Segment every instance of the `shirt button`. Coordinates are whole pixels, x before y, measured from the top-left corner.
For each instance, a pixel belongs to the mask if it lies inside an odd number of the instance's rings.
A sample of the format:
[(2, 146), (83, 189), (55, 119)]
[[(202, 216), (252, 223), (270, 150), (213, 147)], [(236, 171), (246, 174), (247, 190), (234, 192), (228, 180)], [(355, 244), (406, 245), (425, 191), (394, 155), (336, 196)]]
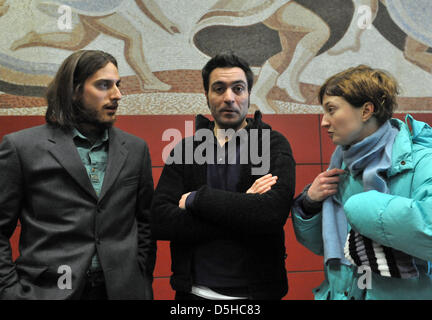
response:
[(401, 165), (405, 165), (407, 163), (405, 161), (401, 161)]
[(348, 297), (346, 296), (348, 296), (348, 292), (346, 290), (344, 293), (344, 296)]

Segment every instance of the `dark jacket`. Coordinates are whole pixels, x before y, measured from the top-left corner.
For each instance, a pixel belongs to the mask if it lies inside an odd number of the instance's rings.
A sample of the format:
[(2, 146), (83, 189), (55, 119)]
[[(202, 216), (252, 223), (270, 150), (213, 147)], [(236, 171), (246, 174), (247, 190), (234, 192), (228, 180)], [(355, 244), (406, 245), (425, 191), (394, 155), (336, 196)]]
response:
[[(155, 256), (155, 247), (150, 235), (149, 212), (153, 191), (150, 157), (146, 143), (142, 140), (115, 128), (110, 128), (108, 159), (103, 186), (98, 199), (70, 134), (47, 125), (43, 125), (6, 135), (0, 145), (0, 299), (66, 299), (79, 297), (92, 256), (97, 251), (105, 277), (108, 299), (152, 299), (152, 278)], [(12, 263), (9, 239), (17, 225), (17, 220), (21, 222), (20, 257)], [(63, 273), (61, 266), (70, 266), (72, 278), (71, 288), (59, 288), (58, 282)]]
[[(238, 188), (239, 192), (232, 192), (208, 188), (206, 181), (207, 164), (188, 164), (166, 164), (164, 168), (154, 195), (151, 212), (152, 235), (158, 240), (171, 240), (172, 271), (171, 284), (175, 291), (190, 292), (192, 284), (192, 259), (196, 245), (206, 241), (217, 239), (228, 239), (238, 241), (245, 247), (248, 264), (248, 284), (250, 299), (281, 298), (286, 294), (288, 288), (285, 264), (284, 225), (290, 211), (295, 188), (295, 164), (290, 146), (285, 137), (276, 131), (270, 131), (270, 173), (278, 176), (278, 180), (271, 190), (262, 195), (245, 193), (259, 177), (251, 174), (251, 161), (241, 166), (241, 173)], [(184, 211), (178, 207), (179, 200), (183, 194), (192, 191), (196, 191), (192, 210)], [(261, 121), (261, 114), (258, 110), (253, 119), (247, 119), (248, 123), (246, 129), (249, 135), (251, 129), (268, 129), (272, 128)], [(213, 131), (214, 123), (199, 115), (196, 119), (196, 129), (206, 128)], [(184, 160), (187, 138), (173, 150), (181, 148)], [(193, 141), (194, 151), (201, 141)]]

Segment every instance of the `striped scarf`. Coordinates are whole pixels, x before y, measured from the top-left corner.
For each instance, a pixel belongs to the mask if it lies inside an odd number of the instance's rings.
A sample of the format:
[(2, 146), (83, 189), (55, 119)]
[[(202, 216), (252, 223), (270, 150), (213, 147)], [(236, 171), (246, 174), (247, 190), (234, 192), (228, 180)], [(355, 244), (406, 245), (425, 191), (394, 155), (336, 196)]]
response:
[(403, 278), (405, 279), (419, 276), (418, 271), (412, 257), (402, 252), (392, 248), (381, 245), (361, 235), (353, 230), (351, 230), (344, 248), (345, 257), (353, 264), (359, 266), (366, 265), (370, 267), (371, 271), (386, 277)]

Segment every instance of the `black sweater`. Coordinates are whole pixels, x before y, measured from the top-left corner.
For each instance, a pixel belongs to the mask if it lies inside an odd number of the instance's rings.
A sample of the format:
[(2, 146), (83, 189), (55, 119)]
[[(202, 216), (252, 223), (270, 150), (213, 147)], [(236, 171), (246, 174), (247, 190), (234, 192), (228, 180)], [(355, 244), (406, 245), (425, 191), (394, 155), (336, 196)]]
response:
[[(184, 139), (175, 149), (181, 148), (183, 157), (182, 164), (165, 165), (154, 195), (151, 213), (151, 225), (154, 238), (160, 240), (171, 240), (172, 273), (171, 284), (174, 290), (189, 292), (193, 283), (192, 262), (195, 246), (203, 242), (218, 239), (226, 239), (242, 242), (248, 262), (247, 278), (250, 298), (261, 299), (270, 298), (280, 298), (286, 294), (288, 288), (285, 267), (284, 225), (289, 214), (295, 189), (295, 164), (290, 146), (285, 137), (261, 121), (261, 113), (257, 111), (253, 120), (248, 118), (247, 132), (251, 129), (270, 129), (270, 173), (279, 177), (277, 183), (266, 194), (245, 194), (247, 190), (259, 176), (251, 175), (251, 162), (241, 165), (240, 177), (236, 192), (214, 189), (207, 186), (207, 164), (185, 164), (185, 153), (187, 140), (193, 137)], [(192, 211), (179, 209), (178, 203), (183, 194), (195, 190), (196, 192)], [(199, 115), (196, 119), (196, 129), (207, 128), (213, 131), (214, 123)], [(201, 141), (193, 141), (194, 151)]]

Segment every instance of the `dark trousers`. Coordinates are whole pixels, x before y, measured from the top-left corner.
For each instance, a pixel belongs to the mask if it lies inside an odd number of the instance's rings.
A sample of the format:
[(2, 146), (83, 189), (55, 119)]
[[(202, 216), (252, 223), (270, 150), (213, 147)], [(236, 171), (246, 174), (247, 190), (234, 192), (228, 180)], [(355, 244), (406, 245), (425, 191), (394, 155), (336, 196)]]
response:
[[(175, 298), (175, 300), (180, 301), (202, 300), (207, 301), (211, 301), (205, 298), (201, 297), (200, 297), (191, 293), (183, 292), (176, 291)], [(240, 299), (238, 300), (234, 300), (232, 301), (246, 300), (248, 299)]]
[(104, 276), (102, 271), (92, 272), (88, 271), (87, 273), (85, 286), (80, 298), (80, 300), (108, 300), (106, 289), (105, 281)]
[(183, 292), (176, 291), (175, 298), (175, 300), (179, 301), (183, 301), (200, 300), (207, 300), (207, 299), (200, 297), (191, 293)]

